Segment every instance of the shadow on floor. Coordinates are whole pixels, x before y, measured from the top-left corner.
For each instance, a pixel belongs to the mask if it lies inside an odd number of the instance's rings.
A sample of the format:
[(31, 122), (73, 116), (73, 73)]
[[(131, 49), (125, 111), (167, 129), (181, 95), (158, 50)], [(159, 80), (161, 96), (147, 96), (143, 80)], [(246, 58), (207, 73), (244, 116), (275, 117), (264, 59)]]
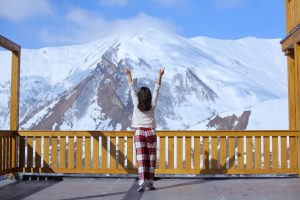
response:
[(140, 200), (143, 194), (143, 192), (137, 192), (137, 182), (136, 180), (128, 191), (120, 192), (111, 193), (95, 195), (88, 196), (84, 196), (73, 198), (69, 198), (59, 199), (62, 200), (76, 200), (98, 198), (110, 196), (126, 194), (125, 195), (122, 199), (123, 200), (129, 200), (127, 199), (134, 200)]
[[(156, 190), (161, 190), (173, 188), (185, 186), (192, 185), (207, 183), (212, 181), (216, 181), (221, 179), (199, 179), (201, 180), (196, 180), (189, 182), (181, 183), (167, 186), (156, 188)], [(224, 180), (223, 178), (222, 180)]]
[[(124, 192), (120, 192), (104, 194), (95, 195), (78, 197), (79, 198), (69, 198), (59, 199), (62, 200), (73, 200), (88, 199), (105, 197), (110, 196), (126, 194), (125, 195), (122, 199), (123, 200), (129, 200), (127, 199), (134, 200), (139, 200), (142, 198), (143, 194), (143, 192), (137, 192), (137, 181), (135, 181), (129, 190)], [(168, 186), (156, 188), (156, 190), (162, 190), (172, 188), (185, 186), (199, 184), (206, 183), (211, 181), (215, 181), (218, 179), (202, 179), (200, 180), (192, 181), (185, 183), (176, 184)]]
[(18, 181), (14, 183), (1, 187), (0, 188), (0, 194), (1, 200), (17, 200), (25, 198), (38, 192), (47, 188), (60, 182), (61, 181), (55, 180), (48, 181), (50, 180), (46, 181)]

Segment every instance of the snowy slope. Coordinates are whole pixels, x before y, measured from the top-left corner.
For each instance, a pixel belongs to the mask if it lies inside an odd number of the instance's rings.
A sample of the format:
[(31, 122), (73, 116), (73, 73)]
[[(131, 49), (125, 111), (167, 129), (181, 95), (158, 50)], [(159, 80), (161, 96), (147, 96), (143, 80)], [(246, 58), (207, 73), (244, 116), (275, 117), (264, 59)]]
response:
[[(288, 101), (287, 99), (276, 99), (274, 100), (266, 101), (253, 106), (248, 107), (243, 109), (238, 109), (217, 114), (194, 125), (187, 130), (217, 130), (221, 128), (218, 125), (214, 126), (209, 126), (209, 123), (218, 116), (223, 119), (234, 115), (238, 117), (242, 116), (243, 112), (249, 111), (250, 115), (247, 122), (247, 126), (246, 130), (286, 130), (289, 128), (288, 115), (288, 111), (287, 107)], [(237, 123), (237, 121), (233, 121), (233, 123)]]
[[(272, 102), (277, 99), (287, 99), (286, 61), (281, 51), (278, 39), (266, 40), (254, 38), (247, 38), (236, 40), (220, 40), (203, 37), (189, 39), (172, 33), (161, 32), (154, 29), (147, 29), (143, 31), (123, 33), (118, 36), (111, 36), (88, 44), (63, 47), (56, 47), (26, 50), (22, 50), (21, 75), (21, 105), (20, 124), (22, 129), (65, 129), (82, 130), (127, 129), (130, 125), (132, 107), (127, 80), (124, 71), (125, 66), (131, 67), (137, 88), (147, 84), (152, 90), (154, 86), (158, 71), (160, 67), (166, 67), (166, 71), (160, 91), (156, 115), (158, 129), (187, 129), (218, 113), (258, 106), (264, 116), (273, 116), (262, 102)], [(266, 129), (265, 124), (253, 125), (249, 124), (250, 129)], [(284, 116), (288, 106), (284, 102), (280, 105), (284, 108), (280, 116)], [(5, 119), (5, 115), (0, 114), (0, 119)], [(276, 118), (273, 123), (277, 123)], [(0, 126), (5, 126), (3, 122)], [(4, 52), (0, 52), (2, 56)]]

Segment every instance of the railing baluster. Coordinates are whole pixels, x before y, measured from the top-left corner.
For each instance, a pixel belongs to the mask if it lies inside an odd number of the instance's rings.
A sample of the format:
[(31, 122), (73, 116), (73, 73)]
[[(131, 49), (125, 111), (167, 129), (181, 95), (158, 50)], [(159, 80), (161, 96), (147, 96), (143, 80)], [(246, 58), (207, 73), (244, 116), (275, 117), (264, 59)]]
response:
[(287, 137), (285, 136), (281, 136), (281, 168), (283, 169), (287, 169)]
[(58, 157), (57, 159), (58, 152), (57, 154), (58, 150), (58, 140), (57, 142), (58, 138), (56, 136), (52, 136), (51, 141), (52, 141), (51, 145), (52, 151), (52, 156), (51, 154), (52, 160), (52, 168), (57, 168), (58, 166), (58, 161), (57, 163)]
[(218, 169), (218, 148), (217, 144), (218, 140), (218, 137), (214, 136), (212, 136), (211, 139), (212, 143), (211, 141), (211, 150), (212, 154), (211, 159), (211, 168), (214, 169)]
[(262, 159), (261, 152), (261, 138), (260, 136), (256, 136), (255, 139), (255, 169), (256, 169), (260, 170), (261, 168), (261, 157)]
[(16, 136), (11, 136), (10, 145), (10, 164), (11, 168), (15, 168), (16, 166), (16, 150), (17, 152), (16, 145)]
[(110, 137), (110, 169), (116, 169), (116, 137)]
[(31, 136), (32, 137), (27, 137), (27, 168), (31, 171), (29, 172), (34, 172), (32, 171), (33, 165), (33, 137)]
[(118, 143), (118, 156), (119, 160), (118, 165), (118, 169), (122, 169), (126, 168), (124, 166), (124, 159), (125, 161), (124, 156), (125, 156), (124, 149), (124, 137), (119, 137), (118, 140), (119, 138)]
[(269, 136), (264, 136), (264, 168), (265, 170), (269, 170), (270, 168), (270, 145)]
[(243, 170), (244, 168), (244, 138), (243, 136), (239, 136), (238, 139), (238, 168), (239, 170)]
[(3, 140), (3, 169), (6, 170), (7, 168), (7, 137), (4, 137)]
[(168, 169), (174, 169), (174, 137), (169, 136), (168, 139)]
[(49, 155), (49, 151), (50, 141), (49, 143), (50, 138), (48, 136), (44, 136), (44, 159), (43, 168), (48, 169), (50, 168)]
[(246, 137), (246, 169), (250, 170), (251, 168), (252, 170), (252, 162), (253, 164), (252, 159), (253, 161), (252, 154), (252, 146), (253, 148), (252, 140), (252, 136), (248, 136), (250, 137)]
[(207, 137), (203, 137), (203, 169), (208, 170), (209, 168), (209, 138)]
[(277, 136), (273, 136), (272, 139), (272, 169), (278, 169), (278, 138)]
[(182, 160), (182, 144), (183, 142), (182, 137), (177, 137), (177, 169), (182, 169), (183, 165)]
[(101, 154), (102, 158), (102, 169), (107, 169), (108, 165), (107, 167), (107, 156), (108, 152), (107, 141), (107, 137), (105, 136), (101, 136), (102, 144), (102, 156)]
[(90, 169), (90, 164), (91, 162), (90, 163), (91, 158), (90, 160), (91, 156), (91, 139), (88, 135), (86, 138), (85, 136), (85, 169)]
[(131, 136), (127, 137), (127, 168), (129, 169), (133, 169), (133, 137), (129, 137)]
[(60, 136), (60, 163), (59, 167), (64, 169), (65, 167), (66, 169), (66, 137), (64, 136)]
[(229, 166), (229, 169), (233, 169), (237, 168), (235, 166), (235, 151), (236, 145), (235, 140), (236, 142), (236, 137), (234, 136), (229, 136), (229, 164), (228, 162)]
[[(19, 167), (22, 168), (26, 167), (25, 166), (25, 138), (24, 136), (20, 136), (19, 139)], [(23, 172), (24, 169), (22, 169)]]
[(68, 167), (69, 169), (73, 169), (74, 167), (74, 136), (69, 136), (68, 139)]
[(220, 137), (220, 169), (226, 169), (226, 147), (227, 149), (226, 141), (226, 137)]
[(8, 147), (7, 142), (7, 137), (2, 138), (4, 139), (3, 144), (3, 150), (4, 148), (3, 153), (4, 151), (3, 160), (3, 169), (7, 169), (7, 161), (8, 157), (7, 159), (8, 150), (7, 145)]
[(200, 170), (200, 137), (194, 137), (194, 169), (199, 170)]
[(76, 169), (77, 169), (81, 170), (82, 168), (82, 136), (77, 136), (76, 141)]
[(8, 137), (7, 138), (7, 149), (6, 153), (7, 157), (7, 169), (11, 169), (11, 156), (10, 158), (11, 152), (10, 153), (11, 147), (11, 136), (10, 136)]
[(186, 144), (186, 148), (185, 152), (186, 156), (186, 163), (185, 161), (186, 165), (186, 169), (188, 170), (191, 169), (191, 137), (189, 136), (188, 135), (185, 139)]
[(37, 136), (35, 140), (36, 140), (36, 145), (35, 160), (35, 167), (38, 172), (40, 172), (41, 162), (42, 155), (41, 151), (42, 153), (41, 148), (41, 137), (39, 136)]
[(291, 137), (290, 135), (289, 139), (290, 155), (290, 169), (297, 169), (297, 164), (296, 166), (297, 161), (295, 160), (297, 160), (296, 147), (297, 147), (296, 144), (296, 137), (294, 136)]

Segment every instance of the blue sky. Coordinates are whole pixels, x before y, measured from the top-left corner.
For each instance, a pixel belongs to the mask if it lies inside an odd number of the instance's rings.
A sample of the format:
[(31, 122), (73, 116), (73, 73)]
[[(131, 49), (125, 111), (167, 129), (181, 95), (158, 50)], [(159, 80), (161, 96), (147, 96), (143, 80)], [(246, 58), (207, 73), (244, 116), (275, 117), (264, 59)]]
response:
[(25, 48), (37, 48), (47, 46), (56, 46), (83, 43), (95, 40), (111, 33), (129, 30), (140, 30), (150, 27), (164, 30), (171, 30), (185, 37), (205, 36), (223, 39), (236, 39), (249, 36), (263, 38), (283, 38), (285, 35), (285, 9), (284, 0), (0, 0), (0, 34), (13, 40)]

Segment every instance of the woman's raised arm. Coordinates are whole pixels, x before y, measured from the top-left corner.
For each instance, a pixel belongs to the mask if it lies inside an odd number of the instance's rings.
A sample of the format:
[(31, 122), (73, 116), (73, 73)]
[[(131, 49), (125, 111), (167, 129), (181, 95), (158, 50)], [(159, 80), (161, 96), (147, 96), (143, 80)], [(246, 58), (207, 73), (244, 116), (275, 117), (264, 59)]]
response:
[(160, 88), (161, 80), (164, 73), (164, 69), (166, 68), (161, 68), (159, 72), (159, 78), (158, 76), (157, 82), (155, 86), (152, 98), (152, 103), (151, 101), (153, 108), (155, 105), (157, 100), (159, 88)]
[(134, 106), (137, 106), (138, 104), (138, 98), (135, 90), (133, 84), (132, 77), (130, 69), (126, 67), (125, 69), (125, 73), (127, 76), (130, 89), (131, 93), (131, 95)]

